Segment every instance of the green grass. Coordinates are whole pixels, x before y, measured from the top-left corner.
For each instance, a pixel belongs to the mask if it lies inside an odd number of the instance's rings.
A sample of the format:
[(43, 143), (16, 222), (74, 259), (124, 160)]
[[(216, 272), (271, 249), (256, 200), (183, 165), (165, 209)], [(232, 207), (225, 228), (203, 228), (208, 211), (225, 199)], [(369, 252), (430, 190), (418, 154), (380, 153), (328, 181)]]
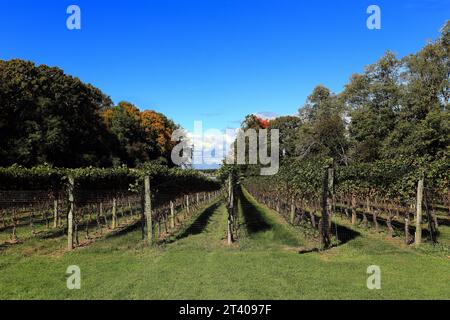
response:
[[(166, 244), (154, 247), (146, 247), (140, 239), (140, 232), (136, 231), (98, 241), (86, 248), (63, 254), (60, 249), (64, 245), (60, 239), (31, 239), (21, 244), (0, 250), (0, 299), (352, 299), (450, 299), (450, 259), (445, 256), (432, 255), (401, 246), (360, 230), (361, 235), (343, 245), (321, 253), (298, 254), (298, 248), (311, 245), (299, 232), (286, 224), (280, 216), (255, 202), (245, 191), (241, 206), (245, 210), (240, 217), (241, 228), (240, 237), (235, 245), (228, 247), (225, 242), (227, 217), (225, 207), (218, 202), (195, 216), (192, 223), (170, 239)], [(67, 290), (65, 269), (70, 265), (77, 265), (81, 267), (82, 281), (81, 290)], [(380, 266), (382, 273), (382, 289), (373, 291), (366, 289), (367, 267), (374, 264)]]

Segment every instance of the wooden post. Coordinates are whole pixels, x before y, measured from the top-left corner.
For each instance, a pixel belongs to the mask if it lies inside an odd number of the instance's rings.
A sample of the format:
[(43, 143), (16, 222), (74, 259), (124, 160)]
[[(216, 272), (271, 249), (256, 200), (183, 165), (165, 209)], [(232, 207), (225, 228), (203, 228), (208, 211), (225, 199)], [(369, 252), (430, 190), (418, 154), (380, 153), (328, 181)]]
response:
[(334, 189), (335, 189), (334, 185), (334, 181), (335, 171), (333, 167), (332, 166), (328, 168), (328, 170), (327, 175), (328, 173), (327, 182), (328, 186), (327, 187), (327, 202), (328, 222), (328, 230), (330, 234), (331, 232), (332, 223), (331, 218), (333, 217), (334, 213), (333, 208), (334, 210), (335, 194)]
[(405, 230), (405, 244), (408, 245), (410, 244), (410, 237), (409, 228), (410, 222), (409, 213), (408, 210), (405, 214), (404, 220)]
[(228, 215), (227, 236), (227, 241), (228, 245), (231, 245), (233, 241), (232, 227), (233, 221), (234, 201), (233, 186), (233, 182), (232, 175), (230, 172), (229, 177), (228, 200)]
[(54, 214), (54, 220), (53, 227), (56, 228), (58, 227), (58, 221), (59, 217), (58, 212), (58, 201), (56, 198), (53, 203), (54, 204), (53, 208)]
[(358, 221), (357, 216), (357, 199), (355, 194), (352, 194), (351, 199), (351, 203), (352, 221), (352, 225), (357, 225)]
[(14, 206), (12, 213), (13, 226), (12, 233), (12, 240), (13, 242), (17, 241), (17, 232), (16, 234), (17, 229), (17, 225), (18, 223), (16, 217), (17, 210)]
[(141, 186), (140, 199), (141, 208), (140, 212), (141, 236), (142, 241), (143, 239), (144, 241), (146, 236), (145, 231), (145, 193), (144, 186)]
[(438, 222), (436, 214), (431, 212), (429, 207), (428, 200), (428, 194), (427, 190), (424, 189), (424, 201), (425, 211), (428, 218), (428, 224), (430, 232), (429, 233), (430, 239), (434, 245), (435, 244), (437, 243), (436, 234), (437, 234)]
[(149, 243), (152, 242), (153, 238), (152, 214), (151, 193), (150, 176), (146, 175), (144, 179), (144, 214), (146, 219), (147, 233), (147, 239)]
[(189, 195), (186, 195), (186, 209), (188, 215), (190, 213), (189, 202)]
[(107, 223), (108, 225), (107, 216), (103, 214), (103, 204), (104, 203), (100, 202), (99, 209), (99, 213), (102, 218), (103, 216), (104, 222), (106, 227), (108, 228)]
[(423, 213), (422, 208), (423, 198), (424, 182), (424, 178), (421, 178), (418, 182), (417, 192), (416, 215), (416, 224), (415, 241), (415, 245), (418, 246), (421, 244), (422, 240), (422, 215)]
[(171, 200), (170, 203), (170, 226), (172, 229), (175, 228), (175, 215), (174, 204)]
[(322, 203), (322, 216), (321, 223), (319, 223), (320, 232), (321, 238), (321, 243), (324, 248), (328, 248), (331, 243), (329, 235), (329, 203), (330, 195), (329, 197), (330, 192), (329, 187), (329, 171), (328, 167), (325, 171), (323, 182)]
[(295, 199), (293, 195), (291, 199), (290, 221), (291, 225), (295, 224), (294, 223), (295, 215), (296, 206), (295, 208)]
[(112, 229), (114, 230), (117, 226), (117, 199), (114, 197), (112, 201)]
[[(362, 222), (364, 226), (364, 228), (368, 228), (368, 221), (366, 213), (366, 212), (363, 208), (362, 212), (363, 218)], [(366, 209), (370, 215), (370, 201), (368, 197), (366, 197)]]
[(68, 187), (67, 192), (68, 190), (68, 200), (69, 204), (68, 219), (68, 250), (72, 250), (73, 248), (73, 228), (74, 208), (74, 179), (73, 177), (69, 177)]

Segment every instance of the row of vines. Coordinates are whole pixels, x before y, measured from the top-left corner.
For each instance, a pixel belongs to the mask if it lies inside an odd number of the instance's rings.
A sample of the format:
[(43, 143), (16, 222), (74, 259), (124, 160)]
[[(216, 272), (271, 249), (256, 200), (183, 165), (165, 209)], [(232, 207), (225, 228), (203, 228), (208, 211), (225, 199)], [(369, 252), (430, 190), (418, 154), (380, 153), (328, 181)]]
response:
[(450, 162), (448, 157), (445, 157), (426, 166), (421, 166), (405, 161), (381, 161), (373, 163), (355, 164), (344, 166), (337, 166), (330, 161), (290, 161), (282, 164), (279, 174), (269, 177), (248, 177), (244, 183), (249, 192), (261, 202), (284, 215), (291, 224), (309, 227), (314, 235), (319, 237), (324, 247), (332, 245), (333, 239), (339, 243), (346, 236), (338, 233), (339, 228), (331, 222), (336, 218), (348, 220), (349, 224), (365, 228), (373, 228), (377, 231), (386, 231), (388, 237), (403, 236), (406, 243), (411, 245), (414, 241), (418, 246), (422, 241), (422, 234), (426, 235), (432, 243), (439, 243), (439, 223), (448, 223), (450, 215)]
[(0, 168), (0, 246), (22, 242), (35, 237), (43, 239), (67, 236), (67, 249), (71, 249), (89, 244), (97, 239), (110, 234), (115, 234), (138, 228), (142, 229), (142, 238), (150, 243), (162, 240), (187, 219), (201, 206), (212, 201), (219, 195), (220, 183), (195, 170), (170, 169), (160, 165), (148, 165), (139, 169), (130, 169), (126, 167), (107, 169), (94, 168), (74, 169), (60, 169), (43, 166), (28, 169), (17, 166), (6, 168)]

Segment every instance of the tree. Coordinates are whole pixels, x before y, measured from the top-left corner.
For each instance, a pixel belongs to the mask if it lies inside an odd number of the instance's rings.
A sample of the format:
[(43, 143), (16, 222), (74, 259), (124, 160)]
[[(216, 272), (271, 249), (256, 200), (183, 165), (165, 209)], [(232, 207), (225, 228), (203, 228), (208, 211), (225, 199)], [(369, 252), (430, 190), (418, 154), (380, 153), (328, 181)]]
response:
[(34, 63), (21, 60), (0, 61), (0, 165), (7, 166), (15, 163), (27, 166), (32, 166), (46, 163), (60, 167), (105, 166), (117, 166), (123, 164), (135, 166), (151, 160), (159, 160), (171, 165), (170, 154), (173, 147), (170, 136), (177, 126), (162, 114), (152, 111), (141, 112), (137, 107), (127, 102), (122, 102), (113, 108), (111, 99), (91, 85), (83, 83), (80, 79), (67, 75), (60, 69), (42, 65), (37, 67)]
[(286, 116), (284, 117), (280, 117), (270, 121), (269, 125), (269, 129), (278, 129), (280, 134), (280, 151), (282, 156), (287, 158), (295, 156), (295, 152), (297, 147), (298, 137), (298, 132), (300, 129), (302, 122), (300, 118), (295, 116)]
[(28, 166), (45, 163), (61, 166), (71, 167), (91, 165), (108, 165), (110, 158), (109, 150), (105, 142), (108, 140), (108, 134), (101, 120), (100, 115), (101, 110), (111, 105), (111, 100), (99, 90), (88, 84), (82, 83), (79, 79), (66, 75), (61, 69), (48, 67), (44, 65), (38, 66), (31, 62), (19, 60), (0, 61), (0, 135), (2, 139), (0, 146), (0, 165), (9, 165), (16, 163)]
[(171, 152), (175, 144), (172, 140), (172, 134), (178, 127), (174, 122), (162, 114), (151, 110), (145, 110), (140, 115), (141, 126), (142, 125), (146, 133), (147, 143), (152, 143), (152, 141), (156, 141), (157, 152), (157, 156), (167, 159), (170, 159)]
[(117, 106), (105, 109), (102, 114), (105, 123), (110, 133), (117, 139), (118, 143), (113, 149), (115, 164), (125, 163), (130, 166), (136, 166), (151, 160), (159, 160), (171, 165), (170, 156), (175, 143), (171, 141), (172, 133), (177, 127), (173, 122), (163, 115), (154, 111), (147, 110), (142, 112), (135, 106), (128, 102), (120, 102)]
[(346, 126), (344, 118), (343, 107), (339, 98), (328, 89), (322, 86), (318, 86), (308, 98), (305, 106), (299, 110), (300, 116), (303, 122), (298, 134), (298, 145), (296, 154), (302, 159), (309, 157), (325, 157), (332, 158), (337, 161), (347, 163), (347, 158), (346, 153), (348, 146), (346, 135)]
[(367, 67), (363, 75), (356, 74), (351, 77), (350, 83), (345, 86), (345, 91), (341, 94), (341, 98), (348, 110), (350, 119), (349, 132), (349, 137), (353, 147), (353, 151), (350, 156), (357, 161), (359, 160), (369, 162), (382, 158), (382, 143), (394, 128), (397, 121), (398, 112), (402, 104), (403, 93), (400, 78), (401, 63), (392, 52), (388, 51), (379, 61)]
[(387, 138), (384, 151), (386, 157), (407, 156), (421, 162), (433, 161), (437, 156), (447, 148), (450, 142), (450, 117), (448, 108), (450, 93), (450, 86), (449, 82), (450, 72), (449, 47), (448, 42), (450, 30), (450, 20), (442, 30), (442, 35), (437, 41), (428, 43), (425, 47), (416, 54), (407, 56), (404, 60), (405, 68), (402, 76), (405, 83), (405, 92), (404, 102), (398, 114), (399, 118), (396, 125)]
[(155, 152), (156, 146), (156, 140), (153, 144), (148, 144), (146, 138), (146, 133), (140, 122), (140, 113), (139, 109), (130, 103), (126, 102), (120, 102), (117, 106), (105, 109), (102, 114), (105, 123), (110, 133), (117, 139), (117, 143), (113, 149), (115, 166), (122, 163), (132, 167), (150, 160), (150, 155)]

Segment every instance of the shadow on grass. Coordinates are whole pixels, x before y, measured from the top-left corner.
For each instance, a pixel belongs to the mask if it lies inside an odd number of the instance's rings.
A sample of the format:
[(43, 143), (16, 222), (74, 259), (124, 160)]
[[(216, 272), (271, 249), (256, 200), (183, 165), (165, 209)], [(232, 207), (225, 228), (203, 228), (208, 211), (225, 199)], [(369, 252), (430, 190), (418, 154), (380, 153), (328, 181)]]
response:
[(47, 230), (39, 232), (36, 236), (37, 238), (42, 239), (55, 239), (64, 236), (66, 233), (66, 229), (64, 228), (59, 228), (57, 229)]
[[(359, 209), (357, 213), (357, 218), (358, 222), (357, 226), (361, 228), (366, 229), (370, 229), (375, 230), (372, 214), (365, 213), (367, 220), (367, 228), (364, 226), (363, 219), (364, 215)], [(405, 223), (396, 219), (392, 219), (391, 223), (394, 233), (394, 238), (400, 236), (398, 235), (400, 232), (402, 238), (404, 233), (405, 227)], [(379, 228), (378, 232), (388, 232), (388, 227), (387, 218), (377, 215), (376, 220), (378, 224)], [(422, 228), (422, 237), (427, 239), (431, 242), (431, 234), (428, 228), (428, 222), (427, 227)], [(343, 207), (337, 207), (337, 213), (340, 213), (341, 219), (348, 221), (350, 224), (350, 217), (346, 217), (343, 211)], [(408, 228), (410, 235), (414, 235), (416, 231), (415, 224), (411, 223)], [(449, 220), (438, 218), (438, 224), (446, 226), (450, 224)], [(438, 229), (435, 236), (436, 236), (439, 243), (439, 235), (441, 234)], [(410, 216), (414, 216), (411, 213)], [(424, 218), (427, 219), (427, 217)]]
[(127, 225), (121, 226), (116, 230), (111, 231), (107, 234), (106, 234), (105, 238), (114, 238), (122, 236), (127, 234), (131, 232), (134, 232), (142, 228), (142, 221), (140, 220), (136, 220)]
[[(15, 219), (17, 223), (15, 228), (28, 227), (30, 226), (30, 219), (28, 215), (26, 216), (22, 216), (16, 219)], [(39, 218), (34, 217), (33, 222), (34, 227), (45, 226), (47, 221), (45, 219)], [(0, 227), (0, 232), (4, 232), (7, 231), (12, 230), (14, 226), (12, 225), (6, 225), (8, 226), (4, 226)], [(52, 219), (48, 219), (49, 221)]]
[(205, 229), (208, 224), (210, 219), (213, 214), (219, 207), (221, 203), (217, 202), (211, 205), (201, 212), (201, 213), (195, 220), (192, 224), (179, 234), (164, 241), (165, 244), (169, 244), (174, 242), (188, 237), (192, 235), (197, 235), (202, 233)]
[(246, 227), (249, 233), (249, 234), (253, 234), (263, 232), (271, 229), (272, 228), (270, 224), (266, 222), (266, 221), (259, 211), (247, 198), (243, 193), (243, 191), (239, 188), (238, 194), (242, 207), (243, 215)]
[(14, 242), (7, 242), (9, 241), (0, 244), (0, 252), (9, 248), (13, 246), (19, 245), (25, 243), (21, 240), (19, 239)]
[(308, 249), (303, 249), (299, 251), (299, 254), (304, 255), (302, 254), (316, 253), (320, 252), (320, 249), (318, 248), (312, 248)]
[(444, 218), (437, 217), (439, 218), (437, 218), (439, 226), (445, 226), (450, 227), (450, 219)]
[(341, 245), (345, 244), (350, 241), (362, 235), (359, 232), (347, 227), (333, 222), (332, 225), (331, 231), (332, 235), (336, 236), (336, 234), (339, 241), (339, 245)]

